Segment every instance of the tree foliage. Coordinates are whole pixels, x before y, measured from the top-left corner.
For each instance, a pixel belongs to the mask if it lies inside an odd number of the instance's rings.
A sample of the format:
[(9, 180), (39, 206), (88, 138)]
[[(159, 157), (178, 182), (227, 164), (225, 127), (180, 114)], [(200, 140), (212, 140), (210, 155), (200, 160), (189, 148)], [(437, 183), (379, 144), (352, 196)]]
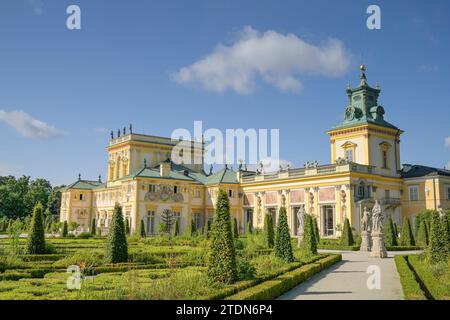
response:
[(216, 207), (215, 215), (211, 231), (211, 248), (208, 259), (208, 266), (207, 273), (210, 279), (216, 282), (227, 283), (231, 283), (235, 281), (237, 277), (236, 252), (235, 250), (230, 221), (230, 210), (228, 194), (224, 190), (219, 190)]
[(314, 226), (313, 219), (310, 214), (306, 214), (305, 217), (305, 222), (304, 226), (303, 239), (300, 246), (300, 249), (302, 256), (310, 256), (316, 254), (317, 254), (317, 245), (316, 238), (314, 234)]
[(342, 245), (347, 246), (351, 246), (354, 244), (354, 240), (352, 231), (349, 220), (347, 217), (344, 222), (344, 225), (340, 240)]
[(272, 248), (274, 245), (274, 229), (272, 216), (271, 214), (267, 214), (265, 215), (264, 226), (264, 233), (266, 241), (266, 245), (268, 248)]
[(64, 221), (62, 227), (61, 233), (61, 237), (65, 238), (66, 236), (67, 238), (68, 232), (68, 225), (67, 221)]
[(291, 238), (289, 232), (289, 228), (287, 218), (287, 213), (285, 207), (281, 207), (279, 211), (279, 215), (278, 220), (275, 237), (275, 241), (274, 250), (276, 256), (282, 259), (287, 262), (292, 262), (294, 259), (292, 249)]
[(122, 212), (122, 207), (116, 203), (111, 221), (109, 226), (109, 230), (106, 247), (105, 254), (105, 260), (109, 263), (115, 263), (126, 262), (128, 258), (128, 247), (126, 238), (124, 220)]
[(144, 221), (141, 218), (139, 230), (139, 235), (141, 238), (145, 238), (146, 237), (146, 233)]
[(394, 227), (392, 218), (389, 216), (386, 223), (384, 227), (384, 237), (385, 245), (388, 246), (396, 246), (398, 245), (397, 238)]
[(94, 217), (91, 221), (90, 233), (94, 236), (96, 235), (96, 220)]
[(411, 227), (409, 219), (406, 217), (403, 218), (402, 229), (400, 239), (400, 245), (403, 246), (413, 246), (415, 245), (415, 241)]
[(318, 227), (317, 218), (314, 216), (312, 216), (313, 227), (314, 235), (317, 244), (320, 243), (320, 235)]
[(45, 238), (44, 224), (43, 217), (43, 207), (39, 202), (35, 207), (33, 211), (33, 215), (31, 225), (29, 232), (28, 237), (26, 248), (26, 254), (42, 254), (46, 253)]
[(420, 225), (418, 230), (416, 240), (417, 238), (417, 245), (424, 247), (427, 247), (429, 243), (429, 233), (426, 221), (422, 219), (420, 219)]

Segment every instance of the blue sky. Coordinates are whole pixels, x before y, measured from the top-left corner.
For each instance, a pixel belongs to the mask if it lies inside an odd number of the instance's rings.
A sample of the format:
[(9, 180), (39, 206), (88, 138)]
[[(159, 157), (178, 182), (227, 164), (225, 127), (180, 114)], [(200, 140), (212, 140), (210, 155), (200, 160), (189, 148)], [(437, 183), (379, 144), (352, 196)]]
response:
[[(123, 1), (1, 0), (0, 9), (0, 174), (28, 175), (47, 178), (56, 184), (67, 184), (74, 181), (80, 171), (83, 178), (95, 179), (99, 174), (106, 175), (106, 148), (110, 130), (133, 123), (135, 132), (167, 136), (176, 128), (192, 128), (194, 120), (202, 120), (205, 128), (280, 128), (280, 156), (298, 166), (309, 160), (328, 164), (330, 156), (329, 140), (326, 131), (342, 119), (347, 100), (345, 90), (348, 80), (354, 87), (358, 82), (359, 74), (358, 65), (365, 62), (368, 80), (373, 86), (378, 81), (382, 89), (380, 101), (386, 111), (386, 119), (406, 131), (401, 140), (401, 162), (443, 167), (450, 162), (450, 137), (450, 109), (447, 95), (450, 84), (450, 62), (447, 55), (450, 50), (450, 3), (446, 1), (269, 1)], [(208, 89), (208, 80), (193, 72), (192, 66), (218, 52), (225, 55), (241, 41), (249, 40), (245, 30), (251, 30), (255, 39), (265, 39), (271, 35), (284, 41), (291, 33), (295, 43), (302, 43), (322, 53), (336, 40), (347, 64), (326, 65), (311, 56), (280, 62), (254, 61), (248, 82), (234, 87), (220, 84)], [(72, 4), (80, 5), (82, 29), (70, 31), (66, 27), (66, 7)], [(366, 26), (366, 9), (372, 3), (381, 7), (381, 30), (369, 30)], [(176, 76), (182, 68), (188, 68), (188, 77), (181, 81)], [(269, 71), (255, 74), (254, 69), (266, 68), (269, 63)], [(229, 81), (227, 71), (217, 81)], [(227, 63), (240, 64), (228, 57)], [(216, 47), (223, 44), (225, 53)]]

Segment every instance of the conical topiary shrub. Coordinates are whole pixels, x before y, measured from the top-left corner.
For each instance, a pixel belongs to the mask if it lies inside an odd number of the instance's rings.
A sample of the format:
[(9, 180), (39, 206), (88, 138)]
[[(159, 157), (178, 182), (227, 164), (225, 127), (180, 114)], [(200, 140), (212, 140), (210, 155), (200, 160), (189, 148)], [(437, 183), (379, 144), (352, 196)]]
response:
[(45, 238), (44, 230), (43, 213), (44, 210), (42, 205), (39, 202), (34, 208), (31, 222), (31, 226), (29, 232), (26, 248), (26, 254), (42, 254), (46, 253)]
[(139, 235), (141, 238), (145, 238), (146, 237), (146, 233), (144, 221), (141, 218), (139, 230)]
[(432, 264), (438, 263), (446, 260), (446, 254), (445, 241), (444, 239), (446, 235), (442, 235), (441, 220), (437, 212), (433, 212), (431, 215), (430, 245), (429, 243), (428, 253), (429, 257)]
[(417, 239), (418, 239), (419, 230), (421, 225), (422, 220), (422, 216), (423, 215), (419, 214), (415, 217), (414, 222), (414, 238)]
[(342, 245), (347, 246), (352, 246), (354, 243), (353, 233), (352, 232), (348, 218), (345, 219), (345, 220), (343, 229), (340, 241)]
[(420, 222), (420, 226), (417, 235), (417, 245), (421, 246), (422, 247), (427, 247), (429, 243), (428, 241), (429, 237), (428, 233), (429, 233), (426, 221), (425, 220), (421, 220)]
[(67, 221), (64, 221), (62, 227), (61, 233), (61, 237), (65, 238), (66, 236), (67, 238), (68, 232), (68, 225)]
[(392, 218), (389, 215), (389, 217), (384, 228), (384, 237), (385, 245), (388, 246), (397, 246), (397, 236), (396, 236), (393, 224)]
[(316, 244), (319, 244), (320, 242), (320, 235), (318, 227), (317, 218), (314, 216), (312, 216), (313, 227), (314, 235), (314, 236), (316, 240)]
[(314, 233), (313, 218), (308, 214), (306, 214), (305, 217), (304, 231), (303, 235), (303, 239), (300, 246), (300, 251), (302, 256), (306, 256), (306, 257), (317, 254), (317, 249), (316, 236), (315, 238)]
[(128, 258), (128, 247), (126, 238), (124, 221), (122, 213), (122, 207), (118, 204), (116, 204), (114, 210), (112, 218), (109, 227), (109, 231), (106, 246), (105, 255), (105, 259), (107, 263), (115, 263), (126, 262)]
[(179, 219), (177, 219), (175, 220), (174, 231), (174, 236), (179, 236), (180, 234), (180, 226)]
[(410, 223), (409, 219), (406, 217), (404, 217), (402, 225), (402, 229), (400, 239), (400, 245), (403, 246), (414, 246), (415, 244), (415, 242)]
[(130, 235), (130, 227), (129, 220), (127, 219), (125, 219), (125, 231), (126, 235)]
[(238, 222), (236, 218), (234, 218), (233, 221), (233, 235), (235, 239), (238, 239), (239, 235), (238, 226)]
[(268, 248), (272, 248), (274, 244), (274, 232), (272, 215), (271, 214), (267, 214), (265, 215), (264, 228), (264, 233), (266, 241), (266, 244)]
[(92, 235), (93, 236), (97, 235), (96, 234), (96, 220), (94, 217), (91, 221), (91, 225), (90, 232)]
[(228, 193), (219, 189), (214, 220), (210, 234), (211, 240), (211, 248), (208, 259), (207, 272), (209, 278), (216, 282), (227, 283), (231, 283), (235, 281), (237, 277), (236, 255), (232, 233), (230, 220), (229, 203)]
[(279, 215), (278, 222), (275, 235), (275, 242), (274, 251), (276, 256), (282, 259), (287, 262), (292, 262), (294, 259), (292, 249), (291, 238), (289, 232), (286, 209), (282, 206), (279, 211)]
[(191, 219), (191, 221), (189, 231), (189, 235), (192, 237), (196, 236), (197, 232), (197, 229), (194, 219)]
[(247, 223), (247, 227), (246, 232), (250, 234), (254, 233), (253, 232), (252, 224), (251, 221), (248, 221)]

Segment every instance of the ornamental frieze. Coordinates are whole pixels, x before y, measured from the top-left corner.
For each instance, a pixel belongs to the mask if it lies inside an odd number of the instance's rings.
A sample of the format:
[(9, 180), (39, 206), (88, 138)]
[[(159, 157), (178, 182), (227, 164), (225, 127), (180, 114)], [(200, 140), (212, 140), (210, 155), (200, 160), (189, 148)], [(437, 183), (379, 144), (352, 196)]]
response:
[(176, 202), (183, 202), (184, 198), (182, 194), (180, 193), (174, 193), (173, 191), (173, 187), (174, 186), (161, 184), (157, 186), (157, 190), (154, 192), (147, 192), (144, 197), (144, 201), (160, 201), (165, 202), (169, 201)]

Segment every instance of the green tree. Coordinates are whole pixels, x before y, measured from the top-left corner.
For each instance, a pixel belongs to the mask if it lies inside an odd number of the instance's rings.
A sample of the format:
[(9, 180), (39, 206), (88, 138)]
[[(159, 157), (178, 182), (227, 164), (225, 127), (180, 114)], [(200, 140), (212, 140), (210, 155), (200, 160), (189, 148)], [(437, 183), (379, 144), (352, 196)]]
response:
[(313, 219), (310, 214), (306, 214), (305, 217), (304, 231), (303, 235), (303, 239), (300, 246), (300, 251), (303, 257), (304, 256), (309, 256), (317, 254), (317, 245), (316, 238), (314, 234), (314, 230)]
[(398, 245), (397, 240), (397, 236), (396, 236), (393, 224), (392, 218), (389, 215), (389, 217), (384, 228), (384, 237), (385, 245), (388, 246), (396, 246)]
[(166, 232), (170, 235), (173, 227), (175, 223), (175, 217), (171, 209), (164, 209), (161, 215), (162, 222), (163, 221), (167, 228), (167, 230)]
[(144, 221), (141, 218), (139, 230), (139, 235), (141, 238), (145, 238), (146, 237), (146, 233)]
[(130, 227), (129, 220), (127, 219), (125, 219), (125, 231), (126, 235), (130, 235)]
[(115, 263), (126, 262), (128, 258), (128, 248), (125, 231), (124, 221), (122, 213), (122, 207), (116, 203), (111, 221), (109, 226), (109, 230), (106, 247), (105, 254), (105, 259), (107, 263)]
[(402, 229), (400, 239), (400, 245), (403, 246), (414, 246), (415, 244), (415, 240), (412, 231), (409, 219), (406, 217), (403, 218)]
[(418, 236), (422, 221), (422, 216), (423, 215), (419, 214), (415, 217), (414, 222), (414, 235), (415, 239), (418, 239)]
[(354, 240), (352, 231), (349, 220), (347, 217), (344, 222), (344, 225), (340, 241), (342, 245), (347, 246), (351, 246), (354, 244)]
[(43, 219), (43, 206), (39, 203), (34, 207), (33, 215), (26, 248), (26, 253), (31, 254), (42, 254), (46, 253), (45, 239)]
[(279, 211), (279, 216), (276, 230), (275, 239), (275, 243), (274, 247), (275, 255), (280, 258), (287, 262), (292, 262), (294, 259), (292, 249), (291, 238), (289, 232), (287, 217), (287, 213), (285, 207), (281, 207)]
[(192, 237), (196, 236), (197, 232), (197, 227), (195, 222), (194, 219), (191, 219), (191, 221), (189, 231), (189, 235)]
[(176, 219), (174, 227), (174, 236), (179, 236), (180, 232), (179, 219)]
[(93, 236), (97, 235), (96, 234), (96, 220), (94, 217), (91, 221), (91, 225), (90, 232), (92, 235)]
[(211, 227), (211, 221), (208, 219), (206, 222), (205, 226), (204, 227), (203, 234), (205, 238), (209, 239)]
[(264, 233), (266, 241), (266, 244), (268, 248), (272, 248), (274, 245), (274, 231), (272, 215), (271, 214), (267, 214), (265, 215), (264, 228)]
[(254, 233), (253, 232), (252, 224), (251, 221), (248, 221), (247, 223), (247, 227), (246, 231), (250, 234)]
[(420, 220), (420, 226), (417, 235), (416, 240), (417, 238), (417, 243), (418, 245), (423, 247), (427, 247), (429, 243), (428, 238), (429, 240), (429, 236), (428, 233), (429, 233), (426, 221), (424, 220)]
[(233, 218), (232, 221), (233, 226), (232, 224), (233, 229), (232, 227), (233, 233), (233, 237), (236, 239), (238, 239), (239, 235), (238, 227), (238, 223), (236, 218)]
[(316, 238), (316, 243), (319, 244), (320, 242), (320, 235), (318, 227), (317, 218), (314, 216), (312, 216), (313, 228), (314, 234), (315, 240)]
[(235, 250), (230, 221), (230, 208), (228, 194), (224, 190), (219, 190), (216, 206), (215, 216), (211, 231), (211, 248), (208, 259), (208, 266), (207, 273), (210, 279), (216, 282), (227, 283), (231, 283), (235, 281), (237, 277), (236, 252)]
[(68, 232), (68, 225), (67, 221), (64, 221), (62, 226), (61, 237), (65, 238), (66, 236), (67, 238)]

